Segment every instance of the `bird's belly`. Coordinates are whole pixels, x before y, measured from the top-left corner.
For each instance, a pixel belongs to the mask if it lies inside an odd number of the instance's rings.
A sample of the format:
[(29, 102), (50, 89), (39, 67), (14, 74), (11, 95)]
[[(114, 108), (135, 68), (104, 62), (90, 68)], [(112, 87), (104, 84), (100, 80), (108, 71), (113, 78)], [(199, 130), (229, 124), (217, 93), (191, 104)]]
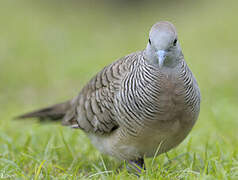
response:
[(122, 160), (132, 160), (137, 158), (146, 156), (147, 157), (152, 157), (168, 151), (179, 144), (187, 135), (192, 128), (193, 124), (181, 125), (181, 122), (178, 120), (173, 120), (175, 121), (162, 122), (152, 127), (148, 127), (144, 128), (139, 132), (138, 136), (131, 136), (128, 134), (122, 134), (120, 128), (112, 134), (108, 136), (99, 136), (89, 135), (92, 142), (102, 153), (108, 154)]

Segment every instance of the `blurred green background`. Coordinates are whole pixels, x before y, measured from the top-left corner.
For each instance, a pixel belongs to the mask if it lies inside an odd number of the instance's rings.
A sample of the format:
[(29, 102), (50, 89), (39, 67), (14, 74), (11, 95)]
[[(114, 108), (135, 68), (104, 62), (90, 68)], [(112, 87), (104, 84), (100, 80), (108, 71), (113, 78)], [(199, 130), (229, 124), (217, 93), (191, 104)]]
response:
[(114, 0), (88, 1), (58, 0), (26, 1), (8, 0), (0, 2), (0, 165), (0, 177), (27, 179), (31, 178), (50, 179), (78, 178), (107, 179), (129, 179), (136, 176), (128, 174), (124, 168), (120, 173), (116, 173), (118, 162), (106, 156), (101, 156), (99, 152), (95, 150), (83, 133), (55, 124), (40, 125), (35, 121), (13, 121), (13, 117), (22, 113), (69, 99), (76, 95), (92, 76), (106, 65), (127, 54), (145, 48), (148, 38), (148, 32), (154, 23), (161, 20), (171, 21), (177, 28), (179, 38), (187, 63), (197, 79), (201, 90), (202, 100), (200, 118), (187, 139), (177, 148), (157, 158), (153, 164), (151, 159), (146, 160), (148, 165), (148, 170), (141, 178), (156, 179), (165, 178), (238, 179), (238, 173), (238, 48), (238, 10), (238, 1), (233, 0), (227, 1), (207, 1), (203, 0), (197, 1), (182, 0), (178, 1), (144, 1)]

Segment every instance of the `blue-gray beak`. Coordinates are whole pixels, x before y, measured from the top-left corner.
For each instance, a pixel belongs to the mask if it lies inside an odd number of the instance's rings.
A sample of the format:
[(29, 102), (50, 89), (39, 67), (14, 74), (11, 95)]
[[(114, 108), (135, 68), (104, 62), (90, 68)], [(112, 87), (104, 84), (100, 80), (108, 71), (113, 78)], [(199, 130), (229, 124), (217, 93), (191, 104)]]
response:
[(166, 59), (166, 53), (167, 55), (166, 51), (162, 50), (158, 50), (157, 52), (159, 63), (159, 67), (162, 67), (164, 63), (165, 57)]

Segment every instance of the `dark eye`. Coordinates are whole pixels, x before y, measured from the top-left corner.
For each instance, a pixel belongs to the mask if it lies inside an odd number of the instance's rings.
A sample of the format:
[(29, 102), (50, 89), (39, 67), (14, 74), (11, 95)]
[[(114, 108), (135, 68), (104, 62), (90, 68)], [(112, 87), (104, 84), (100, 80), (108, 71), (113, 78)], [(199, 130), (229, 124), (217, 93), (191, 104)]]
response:
[(173, 43), (173, 46), (176, 46), (177, 42), (177, 38), (176, 38)]
[(151, 40), (149, 38), (149, 43), (151, 46)]

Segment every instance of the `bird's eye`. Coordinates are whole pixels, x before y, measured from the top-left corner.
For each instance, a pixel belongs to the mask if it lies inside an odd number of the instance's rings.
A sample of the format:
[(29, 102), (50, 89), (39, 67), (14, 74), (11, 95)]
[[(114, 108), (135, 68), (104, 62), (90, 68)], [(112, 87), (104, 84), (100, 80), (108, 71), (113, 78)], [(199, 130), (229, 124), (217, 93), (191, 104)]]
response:
[(176, 38), (173, 43), (173, 46), (176, 46), (177, 42), (177, 38)]
[(151, 40), (149, 38), (149, 43), (151, 46)]

